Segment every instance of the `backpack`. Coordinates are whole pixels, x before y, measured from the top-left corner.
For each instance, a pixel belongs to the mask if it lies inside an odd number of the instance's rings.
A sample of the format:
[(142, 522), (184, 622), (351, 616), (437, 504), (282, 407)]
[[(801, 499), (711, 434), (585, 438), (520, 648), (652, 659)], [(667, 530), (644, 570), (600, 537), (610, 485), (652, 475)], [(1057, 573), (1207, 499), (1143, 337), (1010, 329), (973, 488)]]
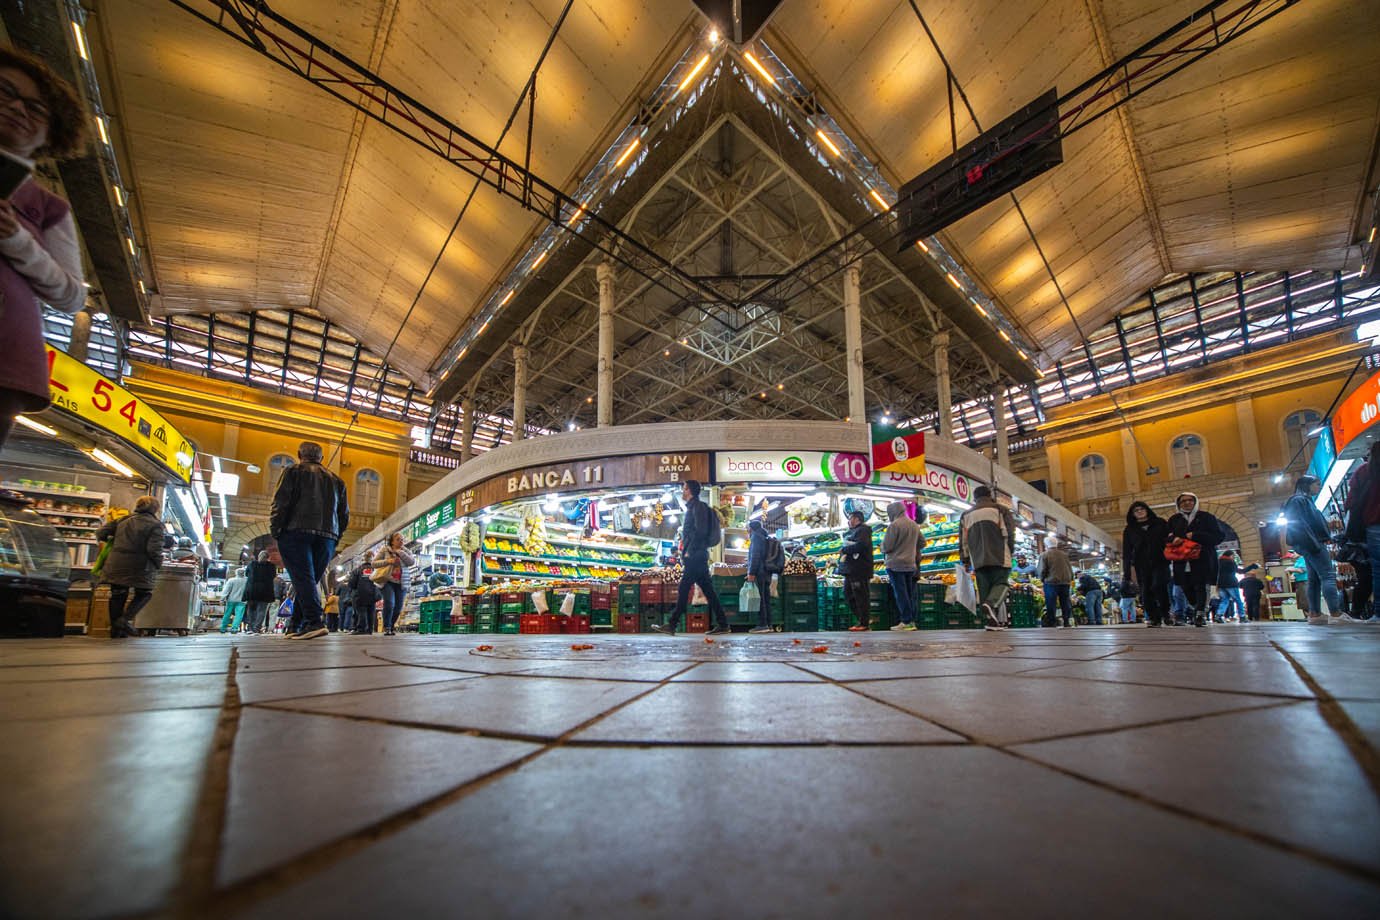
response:
[(781, 543), (776, 537), (767, 536), (764, 546), (764, 561), (763, 566), (765, 571), (770, 574), (780, 574), (784, 572), (785, 562), (785, 554)]
[(709, 516), (709, 525), (707, 529), (706, 542), (706, 547), (711, 547), (718, 546), (722, 540), (722, 527), (719, 514), (713, 509), (706, 504), (705, 506)]

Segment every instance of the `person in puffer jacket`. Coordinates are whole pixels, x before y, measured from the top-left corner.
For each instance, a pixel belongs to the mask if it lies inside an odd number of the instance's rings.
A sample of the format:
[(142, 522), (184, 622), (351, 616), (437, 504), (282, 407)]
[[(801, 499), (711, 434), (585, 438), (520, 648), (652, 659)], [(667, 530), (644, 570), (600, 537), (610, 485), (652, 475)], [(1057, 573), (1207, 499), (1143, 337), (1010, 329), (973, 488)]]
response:
[(1008, 590), (1012, 559), (1015, 546), (1015, 521), (1010, 510), (995, 501), (988, 486), (978, 486), (973, 493), (976, 505), (962, 515), (960, 522), (960, 560), (966, 568), (974, 572), (977, 584), (978, 612), (984, 616), (987, 630), (1006, 629), (1003, 602)]
[(1324, 595), (1333, 616), (1344, 613), (1342, 598), (1336, 586), (1336, 570), (1327, 546), (1332, 537), (1326, 520), (1313, 502), (1321, 487), (1321, 482), (1315, 476), (1303, 475), (1296, 480), (1294, 492), (1281, 510), (1287, 521), (1286, 532), (1287, 547), (1297, 552), (1304, 559), (1307, 571), (1307, 588), (1306, 593), (1309, 609), (1309, 622), (1313, 625), (1327, 625), (1329, 621), (1320, 603)]
[(913, 622), (915, 617), (914, 588), (916, 581), (919, 555), (924, 545), (924, 537), (918, 524), (907, 515), (905, 503), (901, 501), (889, 503), (887, 511), (889, 522), (880, 547), (885, 557), (885, 566), (897, 609), (898, 623), (890, 627), (894, 631), (912, 631), (917, 628)]
[(1194, 626), (1206, 626), (1206, 610), (1209, 588), (1216, 580), (1218, 572), (1217, 545), (1225, 538), (1220, 523), (1213, 515), (1200, 509), (1197, 495), (1186, 491), (1177, 497), (1175, 503), (1178, 511), (1167, 521), (1169, 544), (1176, 546), (1187, 540), (1199, 543), (1200, 551), (1198, 559), (1176, 561), (1172, 563), (1173, 581), (1182, 588), (1192, 613)]

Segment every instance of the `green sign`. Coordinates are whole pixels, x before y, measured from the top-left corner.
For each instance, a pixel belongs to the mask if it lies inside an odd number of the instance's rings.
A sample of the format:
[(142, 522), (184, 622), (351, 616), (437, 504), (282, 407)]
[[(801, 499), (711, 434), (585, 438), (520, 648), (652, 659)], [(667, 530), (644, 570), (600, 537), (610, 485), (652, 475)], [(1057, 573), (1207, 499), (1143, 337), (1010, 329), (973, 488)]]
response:
[(452, 524), (456, 518), (456, 508), (453, 496), (426, 513), (412, 524), (411, 540), (419, 540)]

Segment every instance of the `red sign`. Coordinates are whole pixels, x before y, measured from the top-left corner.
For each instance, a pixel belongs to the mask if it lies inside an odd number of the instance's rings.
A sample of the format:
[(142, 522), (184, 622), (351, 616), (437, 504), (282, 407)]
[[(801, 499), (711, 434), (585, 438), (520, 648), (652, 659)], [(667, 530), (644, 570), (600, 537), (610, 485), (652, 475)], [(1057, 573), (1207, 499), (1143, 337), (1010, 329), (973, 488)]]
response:
[(1338, 405), (1332, 416), (1332, 427), (1336, 452), (1340, 454), (1349, 443), (1372, 426), (1380, 416), (1380, 372), (1377, 372)]

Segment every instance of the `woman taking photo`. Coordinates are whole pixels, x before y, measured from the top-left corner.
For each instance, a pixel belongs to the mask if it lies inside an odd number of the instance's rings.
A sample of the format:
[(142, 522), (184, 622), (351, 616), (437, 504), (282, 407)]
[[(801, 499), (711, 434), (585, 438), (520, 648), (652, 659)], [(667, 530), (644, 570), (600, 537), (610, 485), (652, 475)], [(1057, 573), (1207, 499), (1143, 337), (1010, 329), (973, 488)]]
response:
[[(68, 313), (78, 313), (86, 301), (80, 253), (69, 205), (30, 176), (0, 189), (0, 331), (0, 449), (4, 446), (17, 414), (43, 410), (50, 402), (41, 302)], [(24, 162), (39, 157), (66, 157), (79, 151), (83, 143), (81, 102), (73, 89), (36, 57), (0, 48), (0, 151), (5, 152), (5, 175), (23, 174)]]
[(408, 585), (407, 569), (414, 565), (414, 557), (403, 547), (403, 538), (401, 532), (396, 532), (390, 536), (387, 543), (376, 555), (373, 560), (375, 571), (386, 566), (389, 574), (379, 585), (383, 600), (383, 622), (385, 635), (394, 635), (394, 625), (401, 610)]

